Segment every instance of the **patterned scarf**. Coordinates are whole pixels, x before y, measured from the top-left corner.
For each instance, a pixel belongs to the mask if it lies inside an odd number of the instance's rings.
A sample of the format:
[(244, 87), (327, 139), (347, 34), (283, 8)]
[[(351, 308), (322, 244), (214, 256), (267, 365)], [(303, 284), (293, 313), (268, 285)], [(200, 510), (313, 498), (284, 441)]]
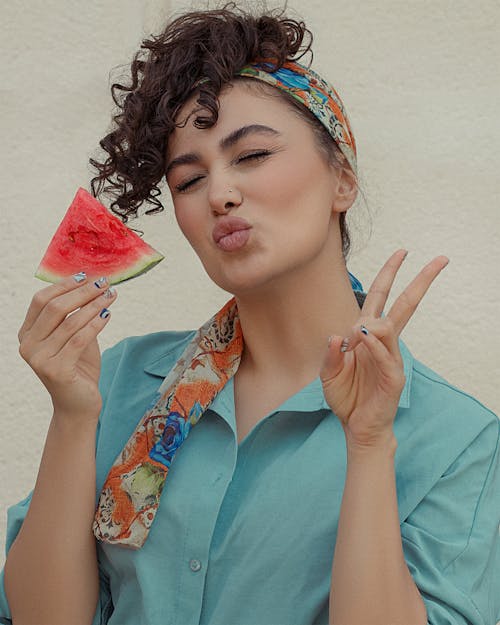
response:
[[(231, 298), (220, 311), (199, 328), (174, 367), (159, 387), (151, 406), (146, 412), (112, 466), (101, 491), (93, 523), (94, 536), (101, 541), (138, 550), (145, 542), (157, 511), (165, 481), (177, 450), (185, 440), (193, 426), (199, 421), (217, 394), (237, 371), (243, 350), (243, 338), (235, 299)], [(314, 72), (295, 62), (289, 62), (274, 72), (264, 70), (274, 67), (265, 60), (242, 68), (238, 74), (264, 81), (288, 93), (307, 107), (327, 129), (347, 159), (352, 169), (356, 173), (356, 146), (344, 107), (335, 89)], [(352, 289), (356, 292), (363, 290), (360, 282), (349, 272)], [(201, 78), (195, 86), (207, 80)]]
[[(94, 536), (101, 541), (138, 550), (144, 543), (157, 511), (165, 481), (176, 452), (203, 415), (217, 394), (237, 371), (243, 349), (243, 338), (235, 299), (231, 298), (210, 320), (200, 327), (169, 374), (162, 382), (154, 398), (151, 408), (147, 410), (112, 466), (101, 490), (93, 525)], [(362, 291), (362, 284), (349, 272), (352, 287), (354, 291)]]

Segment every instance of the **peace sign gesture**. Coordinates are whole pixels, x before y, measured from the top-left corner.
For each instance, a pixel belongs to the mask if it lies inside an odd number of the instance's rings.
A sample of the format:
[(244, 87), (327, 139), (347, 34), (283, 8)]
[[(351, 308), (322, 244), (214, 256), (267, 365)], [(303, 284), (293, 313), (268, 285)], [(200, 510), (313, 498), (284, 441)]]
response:
[(368, 292), (357, 323), (353, 327), (347, 343), (339, 336), (330, 337), (330, 343), (321, 368), (320, 375), (325, 399), (334, 413), (339, 419), (346, 435), (347, 443), (358, 447), (371, 447), (385, 444), (394, 439), (393, 426), (401, 393), (405, 384), (403, 365), (398, 343), (398, 338), (433, 281), (450, 260), (444, 256), (438, 256), (425, 266), (394, 302), (390, 310), (384, 318), (379, 317), (383, 311), (396, 275), (407, 254), (406, 250), (398, 250), (387, 261), (377, 275)]

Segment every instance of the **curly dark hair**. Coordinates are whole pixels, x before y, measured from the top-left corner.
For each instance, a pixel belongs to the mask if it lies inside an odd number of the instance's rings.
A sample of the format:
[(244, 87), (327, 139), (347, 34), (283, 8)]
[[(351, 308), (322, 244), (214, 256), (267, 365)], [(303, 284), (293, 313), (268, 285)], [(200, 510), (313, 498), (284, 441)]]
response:
[[(193, 123), (200, 128), (209, 128), (217, 122), (219, 101), (217, 97), (223, 87), (234, 80), (245, 80), (252, 88), (269, 87), (252, 79), (234, 76), (237, 70), (258, 59), (272, 59), (275, 66), (268, 71), (278, 70), (286, 61), (297, 60), (309, 52), (313, 57), (311, 47), (313, 35), (303, 22), (284, 16), (284, 9), (267, 11), (254, 15), (239, 8), (232, 2), (220, 9), (188, 12), (169, 22), (161, 33), (143, 41), (140, 50), (134, 55), (130, 68), (130, 84), (113, 83), (111, 87), (112, 98), (119, 111), (112, 119), (114, 128), (98, 143), (109, 156), (102, 163), (90, 157), (89, 163), (100, 172), (91, 181), (92, 195), (97, 198), (101, 192), (112, 194), (115, 198), (109, 208), (126, 223), (129, 217), (137, 217), (138, 209), (144, 201), (154, 205), (146, 214), (161, 212), (164, 208), (157, 196), (162, 193), (158, 186), (165, 174), (166, 156), (169, 137), (178, 124), (176, 118), (179, 110), (191, 95), (198, 78), (209, 78), (198, 87), (199, 93), (197, 103), (204, 114), (196, 117)], [(329, 162), (338, 168), (348, 167), (347, 161), (327, 130), (309, 110), (286, 93), (276, 89), (277, 94), (312, 127), (318, 145)], [(339, 217), (343, 256), (347, 258), (350, 248), (350, 238), (344, 211)]]

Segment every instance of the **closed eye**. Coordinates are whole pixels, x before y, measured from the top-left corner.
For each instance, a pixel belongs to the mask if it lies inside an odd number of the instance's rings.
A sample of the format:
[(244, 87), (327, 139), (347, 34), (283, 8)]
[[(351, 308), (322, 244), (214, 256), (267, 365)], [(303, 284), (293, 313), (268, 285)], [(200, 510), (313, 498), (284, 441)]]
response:
[[(271, 154), (272, 152), (268, 150), (259, 150), (261, 151), (254, 152), (240, 156), (234, 161), (237, 165), (238, 164), (245, 161), (253, 160), (257, 161), (262, 160)], [(202, 176), (198, 176), (183, 183), (181, 183), (175, 186), (176, 190), (181, 193), (185, 191), (194, 184), (198, 181), (204, 177)]]
[(184, 183), (183, 183), (176, 185), (175, 184), (175, 188), (178, 192), (182, 192), (181, 193), (186, 190), (196, 182), (202, 178), (202, 176), (198, 176), (198, 177), (192, 179)]
[(258, 160), (267, 156), (272, 153), (271, 152), (267, 150), (262, 150), (264, 151), (260, 151), (252, 153), (242, 156), (237, 159), (237, 162), (246, 161), (244, 160), (254, 159)]

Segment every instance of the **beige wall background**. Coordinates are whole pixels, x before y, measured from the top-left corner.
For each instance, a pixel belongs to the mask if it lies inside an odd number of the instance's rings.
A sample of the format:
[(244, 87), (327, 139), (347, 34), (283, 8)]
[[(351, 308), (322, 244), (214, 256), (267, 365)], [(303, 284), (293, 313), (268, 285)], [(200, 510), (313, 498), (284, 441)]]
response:
[[(498, 175), (500, 135), (499, 119), (500, 6), (496, 0), (417, 0), (410, 3), (397, 0), (296, 0), (289, 5), (291, 16), (301, 16), (315, 33), (315, 68), (333, 82), (346, 104), (358, 143), (360, 172), (368, 206), (362, 202), (349, 213), (354, 247), (347, 266), (367, 288), (388, 256), (401, 246), (410, 252), (396, 280), (387, 308), (426, 262), (443, 253), (452, 260), (433, 285), (401, 336), (417, 358), (499, 414), (500, 209)], [(159, 28), (166, 16), (195, 5), (157, 0), (106, 2), (94, 0), (19, 0), (3, 4), (1, 106), (2, 139), (0, 252), (3, 270), (0, 274), (2, 322), (0, 326), (1, 351), (0, 544), (5, 544), (6, 507), (22, 499), (34, 485), (52, 410), (48, 393), (18, 353), (17, 333), (34, 292), (45, 285), (32, 276), (50, 239), (79, 186), (87, 186), (92, 174), (88, 162), (108, 128), (112, 106), (109, 76), (110, 68), (128, 63), (144, 36)], [(210, 282), (168, 211), (129, 224), (144, 229), (145, 239), (167, 256), (154, 271), (119, 287), (119, 297), (99, 342), (104, 350), (125, 336), (161, 330), (198, 327), (230, 297)], [(167, 189), (162, 198), (169, 206)]]

